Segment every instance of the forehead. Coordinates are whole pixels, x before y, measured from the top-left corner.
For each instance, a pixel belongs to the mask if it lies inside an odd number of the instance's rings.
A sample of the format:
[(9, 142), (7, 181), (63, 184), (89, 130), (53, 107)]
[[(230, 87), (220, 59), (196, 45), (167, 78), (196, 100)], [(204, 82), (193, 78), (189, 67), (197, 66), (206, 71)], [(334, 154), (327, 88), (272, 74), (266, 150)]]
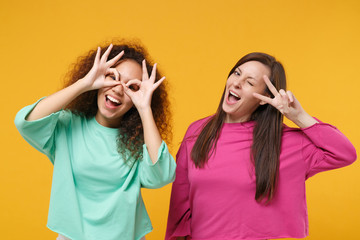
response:
[(115, 67), (120, 74), (125, 75), (134, 76), (138, 78), (142, 76), (142, 68), (140, 64), (135, 61), (131, 59), (126, 59), (122, 61)]
[(256, 78), (262, 78), (263, 74), (264, 75), (270, 76), (270, 68), (262, 63), (257, 61), (249, 61), (242, 64), (238, 67), (242, 72), (244, 74), (249, 74), (251, 77)]

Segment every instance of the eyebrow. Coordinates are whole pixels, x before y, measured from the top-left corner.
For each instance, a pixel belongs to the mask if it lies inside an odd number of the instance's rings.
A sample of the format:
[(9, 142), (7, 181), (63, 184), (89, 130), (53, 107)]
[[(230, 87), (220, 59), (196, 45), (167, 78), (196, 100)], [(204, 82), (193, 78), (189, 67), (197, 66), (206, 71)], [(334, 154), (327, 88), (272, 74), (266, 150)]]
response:
[[(234, 70), (238, 70), (241, 74), (242, 72), (240, 68), (240, 66), (239, 66)], [(248, 78), (250, 78), (256, 81), (259, 81), (257, 79), (251, 76), (248, 76)]]

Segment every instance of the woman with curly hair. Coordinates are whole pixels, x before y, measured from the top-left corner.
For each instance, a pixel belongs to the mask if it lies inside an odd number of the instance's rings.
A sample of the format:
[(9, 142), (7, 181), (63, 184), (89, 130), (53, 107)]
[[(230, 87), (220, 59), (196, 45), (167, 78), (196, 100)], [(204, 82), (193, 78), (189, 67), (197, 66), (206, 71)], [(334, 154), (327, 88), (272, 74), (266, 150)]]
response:
[(67, 76), (68, 81), (63, 89), (19, 111), (14, 122), (22, 136), (35, 148), (48, 156), (54, 166), (52, 187), (47, 227), (60, 234), (58, 239), (86, 240), (97, 239), (116, 240), (121, 239), (141, 239), (153, 229), (141, 195), (140, 188), (159, 188), (173, 181), (176, 165), (163, 139), (168, 141), (171, 137), (169, 104), (165, 86), (155, 64), (152, 67), (144, 49), (136, 44), (119, 44), (100, 48), (79, 59)]

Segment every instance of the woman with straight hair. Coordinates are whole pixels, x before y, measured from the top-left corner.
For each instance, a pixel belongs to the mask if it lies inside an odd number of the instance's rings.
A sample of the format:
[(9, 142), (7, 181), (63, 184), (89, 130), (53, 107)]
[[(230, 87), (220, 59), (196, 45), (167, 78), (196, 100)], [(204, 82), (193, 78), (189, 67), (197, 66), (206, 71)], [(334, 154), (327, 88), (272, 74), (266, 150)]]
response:
[[(192, 123), (188, 128), (177, 155), (176, 181), (173, 183), (166, 236), (167, 240), (183, 239), (202, 240), (256, 240), (280, 238), (305, 238), (308, 234), (308, 223), (305, 190), (305, 180), (319, 172), (347, 166), (356, 160), (356, 151), (348, 139), (335, 127), (310, 116), (290, 91), (286, 91), (286, 80), (284, 68), (275, 58), (267, 54), (255, 52), (242, 57), (230, 71), (220, 103), (215, 114)], [(283, 115), (295, 123), (299, 128), (291, 128), (283, 124)]]
[(142, 238), (153, 229), (141, 195), (140, 188), (158, 188), (174, 181), (176, 164), (163, 140), (169, 140), (171, 136), (169, 105), (166, 89), (156, 64), (152, 65), (144, 48), (137, 44), (122, 41), (114, 45), (100, 47), (96, 50), (92, 50), (78, 60), (69, 72), (66, 83), (63, 89), (28, 106), (19, 111), (15, 120), (16, 126), (23, 137), (35, 148), (46, 155), (54, 165), (52, 185), (47, 227), (58, 234), (58, 240), (137, 240)]

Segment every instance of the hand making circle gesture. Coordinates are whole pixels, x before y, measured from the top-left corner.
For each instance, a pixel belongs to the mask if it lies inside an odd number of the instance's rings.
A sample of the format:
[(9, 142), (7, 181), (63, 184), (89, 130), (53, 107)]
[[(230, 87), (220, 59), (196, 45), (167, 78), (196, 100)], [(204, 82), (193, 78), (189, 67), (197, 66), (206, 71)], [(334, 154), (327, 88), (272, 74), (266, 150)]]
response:
[(165, 77), (163, 77), (156, 82), (155, 83), (156, 77), (156, 68), (157, 64), (155, 63), (152, 70), (150, 77), (149, 76), (147, 69), (145, 60), (143, 60), (142, 65), (142, 80), (136, 79), (129, 80), (126, 84), (122, 83), (126, 94), (130, 97), (132, 101), (138, 110), (139, 111), (151, 106), (151, 102), (152, 94), (158, 87), (164, 81)]
[[(112, 43), (100, 58), (101, 51), (100, 47), (98, 47), (94, 62), (94, 63), (91, 69), (87, 74), (82, 80), (85, 85), (85, 87), (88, 91), (91, 90), (99, 89), (103, 87), (111, 87), (120, 84), (119, 80), (119, 74), (115, 68), (112, 68), (119, 60), (123, 55), (124, 51), (120, 52), (120, 53), (110, 60), (107, 60), (113, 46)], [(106, 76), (109, 74), (114, 74), (116, 81), (106, 81)]]

